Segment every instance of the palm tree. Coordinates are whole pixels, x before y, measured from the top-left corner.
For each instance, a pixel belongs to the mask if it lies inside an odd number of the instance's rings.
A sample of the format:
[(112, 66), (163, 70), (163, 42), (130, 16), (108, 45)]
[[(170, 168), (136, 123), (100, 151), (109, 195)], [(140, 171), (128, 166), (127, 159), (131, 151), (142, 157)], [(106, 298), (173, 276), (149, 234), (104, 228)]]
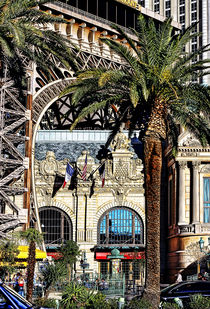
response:
[(130, 130), (140, 127), (140, 136), (144, 141), (144, 157), (146, 189), (146, 226), (147, 230), (146, 253), (146, 281), (145, 296), (154, 301), (154, 308), (159, 303), (160, 265), (160, 196), (162, 161), (163, 143), (169, 140), (176, 147), (179, 130), (179, 125), (183, 126), (194, 133), (204, 147), (210, 140), (210, 133), (208, 120), (210, 105), (209, 87), (198, 83), (197, 80), (208, 74), (209, 60), (202, 60), (202, 54), (210, 48), (205, 45), (198, 50), (185, 54), (185, 44), (199, 35), (192, 28), (188, 28), (184, 32), (176, 34), (171, 24), (170, 18), (157, 27), (152, 19), (147, 20), (140, 14), (138, 21), (138, 31), (132, 30), (136, 37), (136, 41), (131, 40), (117, 25), (113, 26), (123, 38), (127, 39), (128, 45), (122, 44), (109, 38), (101, 38), (102, 42), (121, 57), (124, 67), (122, 71), (99, 69), (93, 69), (78, 73), (77, 80), (60, 95), (72, 94), (72, 105), (83, 101), (83, 107), (78, 117), (72, 126), (72, 130), (85, 115), (108, 106), (118, 108), (119, 122), (115, 125), (119, 127), (121, 122), (126, 122), (130, 124)]
[(43, 242), (43, 236), (40, 232), (33, 228), (30, 228), (24, 231), (20, 231), (19, 234), (20, 238), (26, 241), (29, 245), (28, 251), (27, 270), (27, 288), (26, 299), (30, 301), (32, 300), (33, 288), (34, 273), (35, 269), (36, 259), (36, 245), (40, 246)]
[(68, 274), (68, 276), (69, 282), (72, 278), (72, 268), (74, 264), (77, 260), (78, 258), (81, 254), (79, 247), (76, 242), (72, 240), (68, 240), (64, 245), (63, 243), (60, 249), (61, 256), (59, 260), (62, 263), (66, 266)]
[(2, 77), (4, 77), (6, 67), (9, 72), (11, 77), (17, 82), (22, 84), (22, 79), (25, 74), (25, 68), (23, 64), (23, 60), (32, 61), (47, 74), (55, 65), (52, 56), (54, 56), (67, 68), (71, 67), (75, 70), (77, 69), (77, 65), (69, 47), (70, 43), (60, 34), (45, 28), (50, 24), (55, 24), (68, 23), (65, 19), (52, 15), (37, 8), (49, 1), (43, 0), (0, 0), (0, 72)]

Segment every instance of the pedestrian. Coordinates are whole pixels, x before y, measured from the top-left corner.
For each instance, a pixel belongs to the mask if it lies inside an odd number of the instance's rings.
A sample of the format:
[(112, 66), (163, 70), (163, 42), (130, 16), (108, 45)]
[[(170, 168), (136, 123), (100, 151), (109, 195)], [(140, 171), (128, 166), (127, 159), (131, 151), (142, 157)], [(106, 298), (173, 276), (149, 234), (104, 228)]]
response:
[(92, 285), (88, 278), (86, 278), (85, 285), (86, 288), (92, 288)]
[(203, 280), (203, 278), (202, 273), (198, 273), (198, 280)]
[(18, 280), (19, 288), (19, 292), (18, 290), (19, 296), (20, 294), (23, 298), (25, 293), (24, 292), (24, 287), (25, 281), (22, 275), (23, 274), (21, 274)]
[(207, 272), (203, 272), (201, 273), (202, 275), (202, 281), (207, 281), (208, 280), (208, 276)]
[(105, 279), (102, 278), (101, 282), (99, 284), (99, 290), (108, 290), (108, 284), (105, 280)]
[(18, 292), (19, 292), (19, 285), (18, 281), (21, 274), (18, 272), (13, 278), (14, 282), (13, 286), (15, 291)]
[(176, 283), (177, 283), (184, 281), (182, 279), (182, 275), (180, 270), (177, 275)]

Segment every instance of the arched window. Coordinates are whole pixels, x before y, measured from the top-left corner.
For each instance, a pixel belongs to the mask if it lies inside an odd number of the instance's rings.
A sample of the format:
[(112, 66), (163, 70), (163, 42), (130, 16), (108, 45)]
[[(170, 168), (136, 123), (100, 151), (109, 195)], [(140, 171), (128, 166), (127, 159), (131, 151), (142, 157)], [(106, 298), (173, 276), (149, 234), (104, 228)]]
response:
[(72, 238), (72, 223), (69, 217), (66, 213), (59, 209), (51, 206), (52, 207), (43, 207), (39, 209), (40, 222), (44, 236), (45, 245), (46, 244), (60, 244), (67, 240), (71, 240)]
[(109, 210), (100, 218), (98, 226), (98, 243), (101, 244), (143, 244), (143, 225), (142, 221), (140, 217), (137, 213), (130, 209), (122, 207), (116, 207)]

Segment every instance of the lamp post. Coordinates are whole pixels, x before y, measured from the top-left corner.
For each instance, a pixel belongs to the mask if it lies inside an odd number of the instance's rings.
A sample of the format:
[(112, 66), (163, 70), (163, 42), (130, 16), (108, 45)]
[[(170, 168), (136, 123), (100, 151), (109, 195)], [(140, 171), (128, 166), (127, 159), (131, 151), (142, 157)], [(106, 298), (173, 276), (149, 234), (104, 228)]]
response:
[[(200, 251), (206, 255), (207, 257), (207, 266), (209, 270), (210, 266), (209, 268), (210, 265), (210, 251), (205, 251), (204, 248), (204, 241), (201, 236), (199, 242)], [(207, 246), (209, 249), (210, 245), (210, 237), (208, 237), (208, 246)]]
[(80, 264), (80, 265), (83, 270), (83, 280), (85, 280), (85, 269), (88, 268), (89, 268), (89, 263), (87, 263), (86, 252), (84, 252), (83, 255), (83, 259), (81, 259)]

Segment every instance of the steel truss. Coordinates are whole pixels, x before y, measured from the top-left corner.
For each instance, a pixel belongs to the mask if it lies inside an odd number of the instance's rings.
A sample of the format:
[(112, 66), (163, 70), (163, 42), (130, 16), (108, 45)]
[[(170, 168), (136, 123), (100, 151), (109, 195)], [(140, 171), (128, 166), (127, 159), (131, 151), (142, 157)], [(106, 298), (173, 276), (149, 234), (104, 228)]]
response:
[(15, 196), (23, 194), (27, 188), (14, 186), (14, 183), (23, 176), (24, 171), (28, 166), (28, 160), (24, 155), (24, 147), (20, 148), (24, 145), (26, 138), (24, 134), (25, 130), (25, 125), (30, 117), (30, 113), (19, 99), (17, 89), (14, 88), (13, 81), (3, 77), (0, 82), (0, 158), (0, 237), (8, 237), (7, 232), (26, 222), (27, 216), (27, 211), (19, 208), (16, 204)]

